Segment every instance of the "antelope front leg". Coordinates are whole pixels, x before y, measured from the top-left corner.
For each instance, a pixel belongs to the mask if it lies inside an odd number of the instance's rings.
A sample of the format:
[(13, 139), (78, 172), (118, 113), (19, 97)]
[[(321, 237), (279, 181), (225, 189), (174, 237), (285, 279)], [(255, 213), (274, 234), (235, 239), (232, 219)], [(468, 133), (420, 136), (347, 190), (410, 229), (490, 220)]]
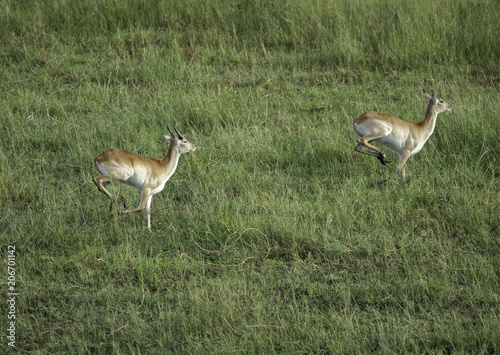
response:
[(152, 200), (152, 196), (151, 194), (147, 200), (146, 206), (147, 218), (147, 223), (149, 231), (151, 231), (151, 210)]
[(405, 172), (405, 164), (408, 159), (410, 156), (410, 152), (405, 150), (401, 155), (400, 157), (400, 161), (397, 169), (391, 175), (384, 179), (378, 182), (378, 184), (382, 184), (386, 182), (393, 176), (401, 172), (402, 175), (403, 185), (406, 185)]
[(144, 189), (141, 196), (141, 200), (138, 208), (134, 209), (126, 210), (121, 212), (122, 215), (132, 213), (139, 212), (143, 211), (146, 207), (147, 202), (149, 198), (151, 195), (151, 190), (149, 189)]

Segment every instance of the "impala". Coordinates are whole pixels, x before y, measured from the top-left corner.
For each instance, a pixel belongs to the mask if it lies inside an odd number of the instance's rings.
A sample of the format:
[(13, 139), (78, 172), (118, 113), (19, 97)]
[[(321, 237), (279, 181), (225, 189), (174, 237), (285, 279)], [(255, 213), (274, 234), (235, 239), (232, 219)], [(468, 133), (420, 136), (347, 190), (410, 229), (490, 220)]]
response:
[(352, 126), (355, 133), (362, 137), (357, 140), (358, 144), (355, 148), (355, 151), (365, 154), (377, 157), (382, 164), (389, 163), (383, 150), (369, 143), (372, 142), (377, 142), (384, 146), (393, 150), (399, 155), (399, 163), (398, 167), (394, 173), (386, 178), (380, 181), (379, 184), (384, 183), (394, 175), (401, 172), (404, 185), (406, 184), (405, 173), (405, 164), (409, 157), (419, 152), (425, 143), (432, 134), (435, 128), (436, 120), (438, 114), (445, 111), (451, 111), (450, 105), (442, 100), (436, 97), (432, 90), (430, 95), (423, 90), (424, 97), (428, 100), (427, 109), (425, 115), (425, 119), (419, 123), (409, 122), (386, 114), (375, 112), (366, 112), (359, 116), (354, 122)]
[[(175, 171), (181, 154), (195, 151), (196, 146), (189, 142), (175, 129), (177, 136), (167, 126), (170, 136), (163, 134), (166, 140), (170, 142), (170, 147), (164, 159), (157, 159), (144, 157), (124, 150), (113, 148), (106, 149), (98, 157), (94, 159), (94, 165), (97, 171), (102, 175), (92, 179), (99, 191), (103, 193), (111, 200), (111, 209), (115, 199), (105, 187), (112, 181), (116, 181), (133, 187), (141, 192), (141, 200), (138, 208), (122, 211), (121, 214), (140, 212), (146, 209), (148, 229), (151, 229), (151, 208), (152, 196), (160, 192), (164, 189), (165, 184)], [(124, 205), (126, 208), (126, 201)]]

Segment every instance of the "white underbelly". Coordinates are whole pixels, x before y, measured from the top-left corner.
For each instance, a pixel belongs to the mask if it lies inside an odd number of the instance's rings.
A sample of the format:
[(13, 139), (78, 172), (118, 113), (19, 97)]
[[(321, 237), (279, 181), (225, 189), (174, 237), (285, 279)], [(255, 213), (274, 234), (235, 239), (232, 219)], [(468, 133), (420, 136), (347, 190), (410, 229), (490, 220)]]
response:
[(138, 177), (138, 176), (134, 174), (126, 180), (125, 180), (121, 182), (136, 189), (140, 191), (142, 191), (144, 186), (143, 181), (143, 180)]
[(378, 142), (386, 147), (391, 149), (399, 153), (402, 151), (402, 147), (403, 147), (401, 140), (396, 138), (394, 135), (390, 134), (389, 135), (379, 138), (373, 140), (374, 142)]

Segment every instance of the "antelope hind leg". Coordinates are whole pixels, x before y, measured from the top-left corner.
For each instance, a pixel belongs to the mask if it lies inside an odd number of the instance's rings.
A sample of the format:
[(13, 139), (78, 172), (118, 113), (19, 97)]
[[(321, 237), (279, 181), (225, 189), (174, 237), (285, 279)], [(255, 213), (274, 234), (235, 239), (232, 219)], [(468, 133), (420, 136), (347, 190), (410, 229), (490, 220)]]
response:
[(386, 156), (384, 152), (383, 151), (377, 152), (368, 151), (367, 149), (373, 149), (369, 147), (368, 147), (361, 143), (360, 143), (355, 147), (355, 151), (372, 156), (374, 156), (384, 165), (385, 165), (391, 162), (386, 160)]

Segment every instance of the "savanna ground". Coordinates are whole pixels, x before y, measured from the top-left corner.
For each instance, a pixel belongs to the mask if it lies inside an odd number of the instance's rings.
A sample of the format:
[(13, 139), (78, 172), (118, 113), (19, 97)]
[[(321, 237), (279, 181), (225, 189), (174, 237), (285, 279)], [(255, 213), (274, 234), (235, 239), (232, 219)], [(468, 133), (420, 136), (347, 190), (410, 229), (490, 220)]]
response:
[[(500, 352), (499, 300), (500, 130), (499, 110), (500, 2), (492, 0), (394, 1), (259, 0), (85, 1), (0, 1), (0, 179), (1, 291), (2, 295), (0, 352), (13, 351), (8, 342), (8, 246), (15, 246), (15, 346), (19, 353), (425, 353), (460, 353), (491, 354)], [(199, 149), (181, 157), (177, 171), (153, 201), (152, 232), (147, 231), (145, 213), (111, 218), (108, 200), (94, 187), (92, 159), (111, 145), (150, 157), (163, 157), (169, 147), (161, 135), (168, 125), (175, 126)], [(379, 187), (376, 182), (396, 169), (397, 155), (387, 152), (391, 164), (383, 167), (377, 159), (354, 152), (357, 138), (350, 125), (364, 110), (380, 111), (415, 122), (423, 119), (426, 105), (421, 89), (431, 90), (451, 104), (452, 111), (439, 114), (435, 131), (420, 153), (410, 158), (407, 165), (408, 187), (398, 177)], [(109, 189), (138, 204), (139, 192), (113, 183)]]

